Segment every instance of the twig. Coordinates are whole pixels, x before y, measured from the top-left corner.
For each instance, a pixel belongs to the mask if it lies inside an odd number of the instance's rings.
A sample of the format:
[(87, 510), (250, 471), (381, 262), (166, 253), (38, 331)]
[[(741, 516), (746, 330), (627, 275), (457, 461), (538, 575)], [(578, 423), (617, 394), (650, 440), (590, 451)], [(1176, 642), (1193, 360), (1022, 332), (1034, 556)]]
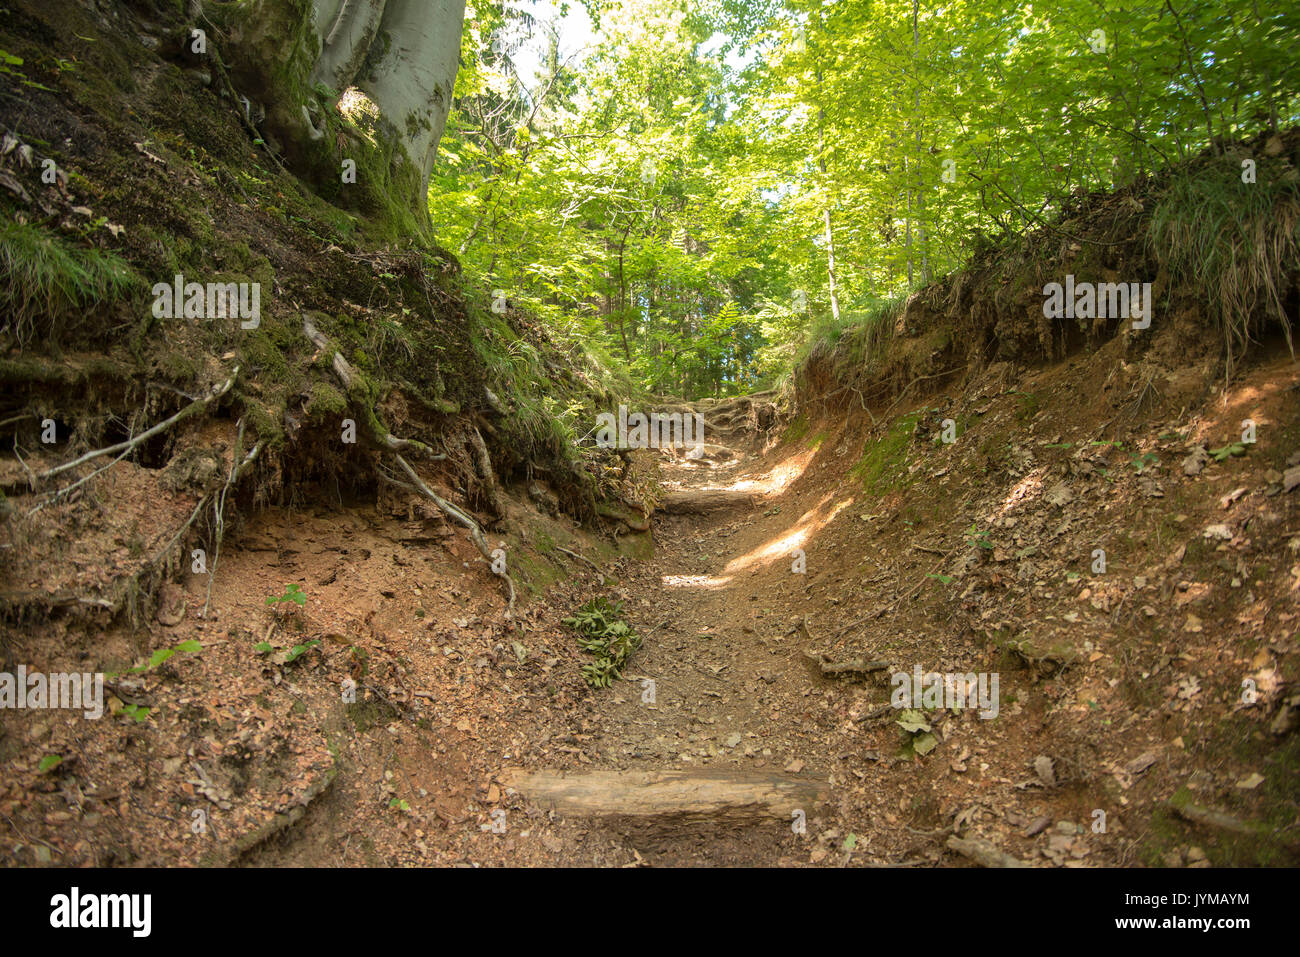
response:
[(215, 539), (213, 559), (209, 572), (205, 601), (201, 617), (207, 618), (212, 589), (215, 578), (224, 529), (224, 508), (228, 493), (248, 466), (257, 456), (261, 450), (263, 443), (258, 441), (243, 460), (237, 464), (239, 451), (242, 447), (244, 424), (242, 418), (239, 423), (235, 447), (235, 455), (227, 481), (220, 492), (214, 505), (215, 521)]

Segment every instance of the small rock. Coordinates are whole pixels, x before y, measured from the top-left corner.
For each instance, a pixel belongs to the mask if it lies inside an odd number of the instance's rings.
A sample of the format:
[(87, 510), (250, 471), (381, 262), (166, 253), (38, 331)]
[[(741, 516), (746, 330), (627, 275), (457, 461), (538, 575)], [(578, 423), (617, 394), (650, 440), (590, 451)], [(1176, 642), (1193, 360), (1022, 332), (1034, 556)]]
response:
[(1055, 786), (1056, 782), (1053, 767), (1053, 762), (1051, 758), (1043, 755), (1036, 756), (1033, 763), (1035, 771), (1045, 786), (1050, 787)]
[(1198, 446), (1183, 460), (1182, 465), (1183, 472), (1189, 476), (1195, 476), (1201, 472), (1209, 460), (1209, 456), (1204, 446)]

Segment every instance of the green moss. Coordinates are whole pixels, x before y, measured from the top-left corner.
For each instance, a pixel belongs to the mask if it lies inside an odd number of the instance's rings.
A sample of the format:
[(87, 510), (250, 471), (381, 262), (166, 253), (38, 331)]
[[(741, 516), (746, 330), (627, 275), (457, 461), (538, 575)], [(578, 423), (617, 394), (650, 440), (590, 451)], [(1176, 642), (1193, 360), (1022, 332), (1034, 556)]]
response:
[(0, 359), (0, 383), (17, 384), (43, 383), (48, 384), (70, 384), (78, 380), (78, 376), (65, 365), (34, 358)]
[(653, 534), (648, 532), (625, 535), (618, 538), (617, 555), (634, 558), (641, 561), (648, 561), (653, 558), (655, 549)]
[(866, 491), (878, 495), (903, 489), (908, 483), (906, 465), (907, 453), (921, 410), (898, 417), (880, 441), (867, 441), (862, 457), (851, 472), (861, 480)]
[(782, 437), (782, 441), (791, 443), (800, 441), (808, 433), (810, 426), (809, 420), (805, 414), (801, 413), (790, 421)]
[(1022, 426), (1028, 424), (1038, 413), (1040, 406), (1038, 397), (1033, 393), (1012, 392), (1017, 397), (1018, 405), (1016, 416), (1017, 422)]
[(244, 415), (257, 438), (265, 443), (270, 450), (282, 450), (285, 445), (285, 437), (281, 422), (280, 416), (272, 413), (262, 402), (252, 397), (240, 393), (236, 396), (242, 401)]
[(347, 409), (348, 405), (346, 397), (331, 385), (318, 381), (312, 384), (306, 411), (312, 418), (317, 419), (333, 416), (341, 416)]
[(267, 324), (264, 322), (259, 328), (249, 332), (243, 346), (246, 367), (253, 371), (257, 371), (274, 381), (283, 383), (289, 378), (290, 370), (284, 351), (273, 341)]

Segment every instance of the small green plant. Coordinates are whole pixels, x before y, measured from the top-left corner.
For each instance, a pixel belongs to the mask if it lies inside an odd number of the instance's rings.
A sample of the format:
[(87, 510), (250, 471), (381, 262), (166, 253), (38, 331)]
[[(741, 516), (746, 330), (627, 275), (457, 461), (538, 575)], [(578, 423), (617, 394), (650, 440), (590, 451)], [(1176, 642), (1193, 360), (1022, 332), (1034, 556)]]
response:
[(1140, 456), (1136, 455), (1131, 457), (1131, 461), (1136, 473), (1140, 474), (1153, 468), (1159, 465), (1159, 458), (1151, 452)]
[(582, 674), (592, 688), (607, 688), (611, 682), (621, 677), (621, 672), (627, 661), (642, 644), (642, 639), (621, 619), (622, 603), (611, 604), (605, 598), (596, 598), (584, 605), (575, 615), (562, 622), (578, 633), (578, 646), (595, 657), (595, 661), (583, 666)]
[[(153, 670), (168, 660), (176, 654), (181, 652), (192, 654), (200, 652), (203, 648), (198, 640), (186, 640), (171, 648), (159, 649), (154, 651), (148, 660), (127, 670), (126, 674), (137, 674)], [(114, 678), (119, 676), (120, 672), (105, 672), (105, 677)]]
[(296, 660), (312, 648), (320, 644), (320, 639), (313, 639), (305, 643), (296, 645), (288, 649), (277, 651), (276, 647), (267, 642), (260, 642), (254, 646), (254, 650), (262, 654), (274, 654), (273, 660), (276, 664), (287, 665)]
[(914, 753), (923, 756), (936, 748), (938, 742), (923, 712), (915, 709), (907, 709), (902, 711), (895, 722), (907, 735), (906, 743)]
[(983, 532), (979, 530), (977, 524), (973, 523), (966, 532), (965, 539), (970, 546), (988, 550), (992, 550), (994, 546), (987, 532)]
[(43, 757), (38, 764), (38, 772), (42, 774), (49, 772), (62, 763), (62, 756), (50, 754)]
[(133, 704), (128, 704), (119, 709), (118, 714), (122, 714), (134, 719), (138, 723), (143, 723), (148, 720), (151, 713), (151, 709), (147, 707)]
[(23, 65), (24, 61), (22, 57), (11, 54), (4, 50), (0, 49), (0, 73), (7, 74), (15, 77), (25, 86), (48, 91), (52, 88), (26, 78), (26, 74), (11, 68)]
[(947, 585), (951, 584), (954, 579), (952, 576), (934, 573), (930, 573), (926, 577), (936, 579), (942, 584)]
[(1246, 445), (1240, 442), (1233, 442), (1219, 448), (1209, 450), (1209, 454), (1213, 457), (1214, 461), (1219, 462), (1224, 461), (1230, 457), (1244, 455), (1247, 450)]
[(410, 811), (410, 805), (406, 800), (394, 797), (390, 799), (388, 806), (390, 808), (402, 811)]
[(279, 596), (271, 596), (266, 599), (266, 605), (275, 605), (286, 602), (291, 602), (301, 607), (305, 607), (306, 597), (300, 586), (293, 583), (288, 583), (284, 594)]

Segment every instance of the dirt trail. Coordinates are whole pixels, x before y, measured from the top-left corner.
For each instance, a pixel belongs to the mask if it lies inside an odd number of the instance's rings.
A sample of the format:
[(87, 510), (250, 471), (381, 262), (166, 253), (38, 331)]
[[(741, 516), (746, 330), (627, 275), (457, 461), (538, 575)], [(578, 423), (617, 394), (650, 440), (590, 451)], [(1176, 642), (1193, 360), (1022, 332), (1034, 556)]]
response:
[[(783, 511), (774, 476), (754, 474), (760, 462), (740, 448), (726, 464), (665, 460), (664, 478), (667, 488), (693, 491), (730, 488), (752, 493), (753, 509), (658, 517), (655, 524), (656, 552), (651, 561), (629, 565), (615, 593), (624, 601), (624, 613), (646, 640), (624, 676), (631, 681), (597, 697), (594, 711), (601, 766), (640, 771), (699, 769), (782, 772), (824, 786), (831, 760), (823, 751), (821, 733), (827, 703), (802, 663), (803, 637), (796, 614), (807, 605), (800, 576), (791, 572), (799, 515)], [(798, 846), (791, 816), (779, 820), (769, 813), (738, 825), (723, 826), (707, 820), (692, 828), (676, 824), (647, 830), (649, 838), (633, 842), (643, 854), (673, 861), (693, 858), (716, 863), (772, 863)], [(817, 809), (802, 809), (810, 818)]]

